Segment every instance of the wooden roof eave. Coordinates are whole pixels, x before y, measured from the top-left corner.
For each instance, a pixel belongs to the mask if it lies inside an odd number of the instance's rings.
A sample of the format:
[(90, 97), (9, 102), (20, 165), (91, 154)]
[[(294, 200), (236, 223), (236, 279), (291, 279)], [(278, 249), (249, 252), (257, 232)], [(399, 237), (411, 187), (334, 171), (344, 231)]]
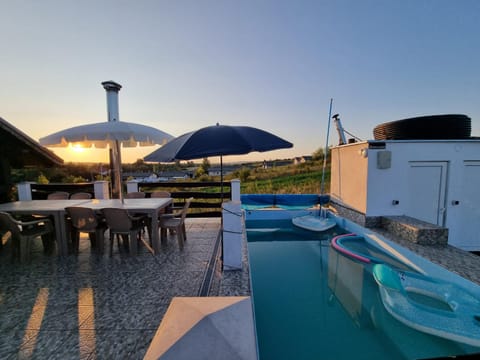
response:
[(4, 132), (6, 135), (16, 139), (27, 149), (33, 152), (35, 156), (39, 156), (43, 163), (49, 163), (52, 165), (62, 166), (64, 162), (63, 159), (58, 156), (50, 150), (41, 145), (36, 141), (0, 117), (0, 132)]

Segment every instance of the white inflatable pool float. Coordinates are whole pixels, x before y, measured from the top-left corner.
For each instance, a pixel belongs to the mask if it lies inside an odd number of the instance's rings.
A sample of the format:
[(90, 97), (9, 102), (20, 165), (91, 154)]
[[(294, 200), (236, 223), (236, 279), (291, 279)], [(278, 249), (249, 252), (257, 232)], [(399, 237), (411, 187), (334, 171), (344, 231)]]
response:
[(373, 275), (379, 287), (381, 298), (386, 310), (395, 318), (404, 324), (419, 331), (461, 343), (480, 347), (480, 302), (477, 297), (466, 290), (452, 283), (433, 278), (416, 273), (396, 270), (385, 264), (374, 264), (373, 269)]

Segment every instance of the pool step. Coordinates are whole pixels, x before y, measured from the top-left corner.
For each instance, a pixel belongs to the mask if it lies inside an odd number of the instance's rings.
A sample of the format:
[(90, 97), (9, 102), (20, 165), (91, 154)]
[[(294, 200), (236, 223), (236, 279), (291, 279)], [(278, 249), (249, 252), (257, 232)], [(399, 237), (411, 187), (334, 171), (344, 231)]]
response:
[(411, 242), (423, 245), (447, 245), (448, 239), (448, 229), (437, 225), (426, 222), (407, 216), (382, 216), (381, 221), (381, 225), (385, 230)]

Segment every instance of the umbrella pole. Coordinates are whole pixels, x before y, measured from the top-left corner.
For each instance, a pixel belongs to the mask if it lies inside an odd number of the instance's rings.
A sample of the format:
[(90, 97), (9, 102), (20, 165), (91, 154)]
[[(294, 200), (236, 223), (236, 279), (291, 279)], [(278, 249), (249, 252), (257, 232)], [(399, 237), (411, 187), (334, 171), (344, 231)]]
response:
[(223, 190), (223, 157), (224, 156), (220, 155), (220, 163), (221, 171), (220, 169), (221, 173), (221, 201), (223, 204), (223, 197), (224, 199)]
[(111, 184), (109, 192), (110, 198), (113, 198), (112, 199), (116, 197), (116, 191), (117, 187), (116, 185), (115, 166), (114, 166), (116, 159), (115, 161), (115, 156), (114, 152), (113, 145), (109, 147), (109, 158), (108, 171), (108, 175), (110, 179), (110, 184)]
[(121, 200), (122, 204), (124, 203), (122, 181), (121, 157), (121, 152), (119, 140), (115, 140), (114, 147), (114, 153), (115, 153), (114, 157), (115, 161), (114, 163), (115, 171), (115, 175), (118, 197)]
[(221, 250), (221, 260), (223, 264), (224, 254), (224, 246), (223, 242), (224, 238), (223, 229), (223, 157), (224, 156), (220, 155), (221, 179), (221, 225), (221, 245), (222, 243)]

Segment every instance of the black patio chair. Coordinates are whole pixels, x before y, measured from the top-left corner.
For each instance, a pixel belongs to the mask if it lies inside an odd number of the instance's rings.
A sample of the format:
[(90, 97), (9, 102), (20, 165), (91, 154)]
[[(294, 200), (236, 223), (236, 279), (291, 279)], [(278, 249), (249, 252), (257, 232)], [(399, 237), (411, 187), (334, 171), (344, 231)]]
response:
[(12, 245), (12, 254), (13, 258), (18, 257), (22, 263), (31, 261), (31, 256), (32, 240), (41, 236), (45, 253), (51, 253), (54, 248), (54, 228), (50, 219), (44, 218), (28, 221), (20, 221), (15, 219), (9, 214), (5, 212), (0, 212), (0, 232), (5, 233), (9, 232), (11, 237)]
[(70, 226), (69, 233), (71, 240), (73, 251), (77, 255), (79, 251), (79, 247), (80, 233), (88, 233), (92, 249), (96, 249), (98, 254), (102, 254), (104, 249), (104, 234), (107, 229), (107, 225), (105, 219), (101, 216), (96, 214), (91, 208), (81, 207), (69, 207), (65, 208), (67, 215), (68, 223)]
[(76, 199), (74, 200), (81, 199), (90, 199), (92, 198), (92, 194), (87, 192), (79, 192), (75, 193), (74, 192), (71, 196), (70, 194), (70, 199)]
[(154, 253), (153, 248), (142, 238), (142, 231), (145, 225), (146, 216), (132, 216), (126, 209), (118, 208), (103, 208), (102, 212), (105, 218), (110, 234), (110, 256), (113, 256), (113, 244), (115, 235), (120, 236), (125, 240), (128, 240), (128, 247), (131, 253), (136, 254), (137, 252), (137, 242), (140, 241), (145, 245), (150, 252)]
[(182, 210), (177, 217), (172, 214), (165, 214), (159, 217), (159, 226), (161, 230), (161, 240), (163, 243), (166, 239), (168, 229), (175, 230), (177, 237), (178, 244), (181, 251), (183, 249), (184, 243), (187, 239), (186, 234), (185, 219), (189, 208), (193, 198), (188, 198), (185, 202), (184, 206)]
[(68, 192), (58, 191), (56, 192), (54, 192), (47, 195), (47, 200), (68, 200), (70, 195)]

